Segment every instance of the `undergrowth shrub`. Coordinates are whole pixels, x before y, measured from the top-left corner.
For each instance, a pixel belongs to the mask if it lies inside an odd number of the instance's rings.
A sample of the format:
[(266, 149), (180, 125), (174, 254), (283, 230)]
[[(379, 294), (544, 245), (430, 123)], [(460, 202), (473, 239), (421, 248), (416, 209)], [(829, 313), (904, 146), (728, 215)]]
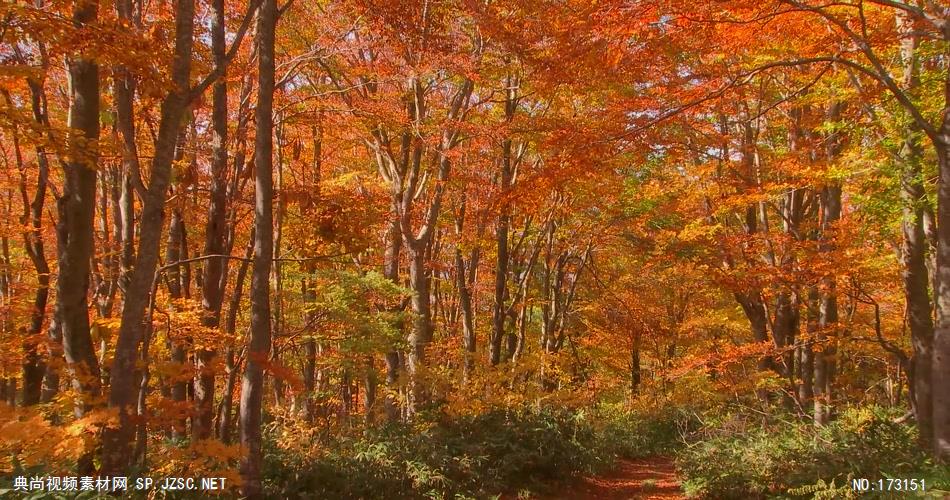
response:
[(685, 448), (679, 455), (677, 462), (687, 495), (711, 498), (840, 498), (849, 491), (851, 478), (867, 478), (873, 481), (890, 477), (913, 478), (929, 478), (927, 489), (939, 495), (939, 490), (948, 488), (947, 477), (929, 465), (927, 455), (917, 447), (916, 431), (911, 425), (895, 422), (893, 413), (879, 408), (847, 409), (837, 420), (826, 426), (820, 427), (792, 418), (764, 423), (751, 421), (733, 414), (704, 429), (705, 436)]
[(631, 459), (672, 454), (682, 446), (682, 436), (696, 431), (699, 427), (699, 420), (691, 413), (681, 408), (673, 407), (654, 409), (641, 409), (637, 411), (631, 411), (621, 405), (601, 405), (595, 412), (594, 421), (598, 427), (597, 433), (601, 441), (599, 448), (618, 457)]
[(265, 451), (265, 487), (270, 498), (485, 498), (507, 491), (538, 490), (548, 483), (593, 470), (613, 457), (587, 414), (580, 412), (541, 410), (502, 411), (497, 410), (480, 415), (456, 418), (448, 422), (385, 426), (366, 430), (361, 436), (337, 439), (315, 456), (309, 457), (275, 446), (276, 439), (269, 437)]

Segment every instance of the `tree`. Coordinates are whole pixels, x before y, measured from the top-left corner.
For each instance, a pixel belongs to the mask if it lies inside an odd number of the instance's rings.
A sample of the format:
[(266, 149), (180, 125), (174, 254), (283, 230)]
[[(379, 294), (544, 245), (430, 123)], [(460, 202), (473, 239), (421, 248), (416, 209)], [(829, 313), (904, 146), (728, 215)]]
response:
[[(161, 116), (154, 146), (154, 154), (151, 164), (151, 179), (146, 188), (140, 179), (133, 178), (143, 202), (140, 224), (138, 251), (123, 305), (122, 320), (116, 344), (116, 352), (110, 375), (109, 405), (119, 411), (119, 426), (105, 436), (104, 470), (117, 472), (127, 465), (128, 448), (132, 436), (131, 409), (136, 400), (136, 363), (145, 326), (146, 311), (155, 279), (164, 217), (164, 209), (176, 147), (186, 109), (205, 89), (219, 77), (223, 67), (219, 66), (196, 85), (191, 84), (192, 51), (194, 42), (194, 0), (184, 0), (177, 3), (175, 10), (175, 36), (173, 58), (170, 71), (173, 88), (166, 94), (161, 103)], [(255, 7), (253, 2), (238, 31), (229, 54), (232, 59), (244, 35)]]
[(240, 441), (246, 451), (242, 460), (241, 471), (243, 479), (242, 494), (250, 498), (262, 497), (261, 482), (262, 443), (261, 427), (264, 371), (271, 345), (270, 277), (273, 254), (273, 104), (275, 85), (275, 42), (278, 14), (276, 0), (263, 0), (259, 11), (256, 31), (258, 59), (258, 95), (256, 112), (255, 152), (255, 169), (254, 250), (250, 292), (251, 318), (247, 362), (242, 380), (240, 407)]
[[(223, 0), (215, 0), (213, 4), (212, 35), (212, 48), (215, 65), (221, 75), (212, 87), (212, 126), (213, 130), (210, 202), (205, 230), (204, 255), (211, 256), (202, 269), (202, 305), (205, 310), (203, 325), (213, 329), (219, 325), (229, 260), (223, 257), (225, 250), (226, 225), (228, 162), (228, 109), (225, 29), (225, 6)], [(198, 354), (198, 374), (196, 382), (196, 404), (198, 408), (197, 425), (194, 430), (195, 438), (205, 439), (211, 436), (215, 381), (210, 365), (215, 354), (214, 350), (202, 349)]]
[[(78, 54), (69, 60), (70, 100), (68, 125), (70, 129), (68, 155), (63, 164), (64, 182), (62, 196), (56, 201), (59, 220), (57, 224), (58, 266), (56, 316), (61, 325), (64, 354), (73, 376), (73, 383), (84, 399), (76, 408), (76, 416), (81, 416), (93, 406), (100, 393), (99, 366), (90, 333), (87, 294), (89, 286), (90, 264), (94, 251), (94, 214), (95, 210), (100, 106), (99, 66), (91, 57)], [(85, 30), (96, 25), (99, 7), (97, 1), (77, 2), (73, 7), (72, 20), (75, 27)], [(80, 467), (86, 470), (91, 467), (90, 463)]]

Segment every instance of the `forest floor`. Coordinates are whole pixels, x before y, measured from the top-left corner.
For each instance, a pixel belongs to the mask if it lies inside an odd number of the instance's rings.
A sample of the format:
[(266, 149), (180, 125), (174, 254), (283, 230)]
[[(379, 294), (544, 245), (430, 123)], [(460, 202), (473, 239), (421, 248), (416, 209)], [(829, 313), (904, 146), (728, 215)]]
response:
[(652, 457), (636, 460), (620, 460), (614, 469), (604, 474), (581, 478), (566, 487), (551, 498), (570, 500), (582, 500), (607, 499), (611, 500), (628, 499), (680, 499), (684, 498), (672, 459), (668, 457)]

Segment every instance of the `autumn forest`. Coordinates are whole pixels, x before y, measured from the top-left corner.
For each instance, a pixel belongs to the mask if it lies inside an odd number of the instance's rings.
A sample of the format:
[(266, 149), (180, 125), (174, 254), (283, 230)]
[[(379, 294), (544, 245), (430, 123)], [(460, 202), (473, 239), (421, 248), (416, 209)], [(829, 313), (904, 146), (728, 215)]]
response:
[(432, 498), (942, 498), (950, 493), (950, 7), (945, 0), (212, 0), (10, 0), (0, 3), (0, 497), (19, 498)]

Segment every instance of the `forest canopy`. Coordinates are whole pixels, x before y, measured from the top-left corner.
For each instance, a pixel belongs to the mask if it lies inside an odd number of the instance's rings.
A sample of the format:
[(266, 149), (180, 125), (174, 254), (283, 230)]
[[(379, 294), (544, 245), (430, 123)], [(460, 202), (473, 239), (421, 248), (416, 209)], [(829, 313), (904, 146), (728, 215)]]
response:
[(135, 488), (131, 477), (221, 478), (223, 494), (252, 498), (546, 498), (588, 474), (657, 463), (677, 479), (669, 494), (717, 498), (854, 495), (855, 478), (913, 478), (936, 496), (950, 489), (950, 139), (950, 6), (935, 0), (726, 0), (706, 3), (677, 0), (160, 0), (11, 0), (0, 6), (0, 495), (81, 490), (80, 482), (42, 482), (38, 491), (26, 477), (131, 478), (122, 494), (177, 498), (168, 491)]

